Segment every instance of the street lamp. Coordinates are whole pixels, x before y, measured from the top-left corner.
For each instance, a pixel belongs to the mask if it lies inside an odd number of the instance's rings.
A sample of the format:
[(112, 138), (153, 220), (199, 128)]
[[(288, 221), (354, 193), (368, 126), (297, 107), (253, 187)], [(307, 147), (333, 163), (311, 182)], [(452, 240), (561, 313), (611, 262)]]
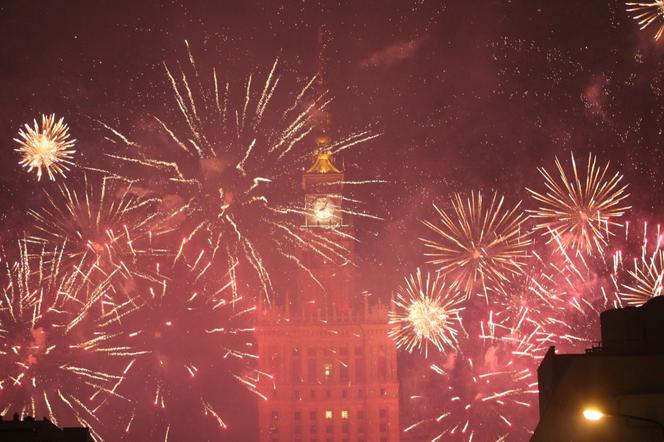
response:
[(663, 438), (664, 440), (664, 425), (660, 422), (653, 419), (625, 414), (613, 413), (606, 413), (596, 408), (587, 408), (583, 410), (583, 415), (586, 420), (593, 421), (598, 421), (605, 417), (620, 417), (628, 419), (632, 419), (650, 423), (657, 426), (661, 432)]

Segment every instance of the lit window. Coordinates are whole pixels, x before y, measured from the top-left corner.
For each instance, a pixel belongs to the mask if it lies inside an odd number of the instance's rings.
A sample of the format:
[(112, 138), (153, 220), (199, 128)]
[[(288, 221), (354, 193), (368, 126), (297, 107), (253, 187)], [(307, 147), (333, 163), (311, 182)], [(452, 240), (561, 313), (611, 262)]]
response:
[(328, 379), (332, 376), (332, 364), (328, 363), (327, 363), (325, 364), (324, 365), (324, 373), (323, 373), (325, 378)]
[(333, 418), (333, 414), (332, 410), (326, 410), (325, 413), (325, 419), (330, 420)]
[(348, 410), (342, 410), (341, 413), (341, 418), (343, 419), (347, 419), (349, 418), (349, 414)]

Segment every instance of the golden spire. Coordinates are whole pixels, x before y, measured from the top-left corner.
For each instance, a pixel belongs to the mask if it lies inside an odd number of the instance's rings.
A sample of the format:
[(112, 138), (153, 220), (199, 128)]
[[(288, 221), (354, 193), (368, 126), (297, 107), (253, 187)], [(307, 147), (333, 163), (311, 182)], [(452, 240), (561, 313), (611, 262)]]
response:
[(316, 156), (314, 163), (307, 171), (308, 174), (323, 174), (334, 173), (338, 174), (342, 172), (334, 166), (332, 161), (333, 159), (332, 155), (330, 151), (323, 150), (319, 152)]

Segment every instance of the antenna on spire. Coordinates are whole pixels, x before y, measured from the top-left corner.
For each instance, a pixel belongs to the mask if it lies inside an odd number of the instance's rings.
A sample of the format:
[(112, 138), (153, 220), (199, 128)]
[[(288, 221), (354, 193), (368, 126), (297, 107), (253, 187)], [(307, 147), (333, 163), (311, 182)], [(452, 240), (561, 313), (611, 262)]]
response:
[[(318, 69), (316, 85), (317, 87), (316, 96), (320, 101), (324, 103), (329, 93), (327, 84), (326, 65), (326, 52), (329, 39), (329, 33), (323, 23), (318, 30)], [(314, 118), (314, 124), (316, 128), (316, 141), (319, 151), (325, 150), (325, 147), (330, 144), (331, 140), (330, 134), (331, 118), (329, 111), (326, 109), (318, 109)]]

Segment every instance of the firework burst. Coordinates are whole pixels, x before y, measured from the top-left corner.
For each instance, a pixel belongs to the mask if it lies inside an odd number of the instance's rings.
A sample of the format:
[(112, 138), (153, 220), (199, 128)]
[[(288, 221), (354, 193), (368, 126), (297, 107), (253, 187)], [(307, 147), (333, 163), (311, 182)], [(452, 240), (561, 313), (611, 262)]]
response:
[(632, 266), (627, 266), (621, 269), (626, 270), (629, 282), (621, 284), (620, 293), (620, 299), (629, 305), (639, 306), (645, 303), (654, 297), (661, 295), (664, 287), (664, 251), (661, 246), (664, 242), (664, 236), (661, 232), (658, 224), (657, 231), (654, 247), (648, 243), (648, 228), (646, 223), (643, 230), (643, 239), (641, 247), (641, 254), (639, 258), (634, 258)]
[[(305, 209), (286, 200), (282, 181), (294, 182), (320, 148), (333, 156), (378, 136), (367, 131), (356, 132), (331, 143), (320, 137), (324, 145), (318, 148), (312, 140), (314, 129), (330, 100), (326, 92), (316, 93), (314, 76), (297, 93), (291, 94), (278, 88), (283, 79), (278, 75), (276, 60), (261, 86), (256, 87), (255, 75), (250, 75), (245, 84), (238, 87), (220, 81), (214, 68), (210, 75), (203, 76), (187, 44), (189, 62), (187, 71), (174, 72), (165, 64), (165, 72), (174, 98), (175, 110), (180, 116), (173, 117), (174, 123), (164, 117), (153, 116), (154, 129), (166, 140), (161, 148), (145, 147), (103, 123), (116, 144), (132, 152), (107, 154), (128, 168), (127, 175), (142, 177), (149, 175), (155, 179), (140, 181), (157, 188), (176, 202), (172, 215), (183, 219), (182, 229), (184, 233), (177, 259), (194, 244), (207, 244), (207, 259), (214, 260), (217, 255), (224, 254), (223, 265), (238, 258), (249, 263), (259, 278), (264, 293), (268, 298), (272, 290), (272, 282), (265, 261), (266, 255), (274, 255), (304, 267), (298, 256), (301, 249), (309, 249), (329, 260), (342, 261), (348, 254), (343, 245), (351, 234), (332, 225), (327, 229), (333, 236), (314, 234), (304, 240), (300, 228)], [(369, 214), (351, 209), (354, 199), (344, 197), (342, 206), (334, 208), (339, 213), (352, 213), (357, 216), (374, 217)], [(349, 186), (360, 183), (341, 180), (337, 185)]]
[(180, 412), (178, 406), (185, 399), (191, 406), (187, 421), (177, 417), (177, 422), (194, 425), (198, 417), (210, 417), (218, 429), (224, 430), (228, 425), (221, 415), (220, 406), (230, 407), (221, 391), (212, 391), (209, 386), (219, 384), (218, 378), (225, 375), (232, 376), (244, 387), (256, 392), (249, 366), (256, 358), (250, 339), (254, 328), (240, 326), (241, 321), (256, 310), (253, 305), (241, 307), (245, 302), (234, 295), (234, 272), (230, 272), (224, 277), (207, 277), (208, 264), (198, 260), (190, 264), (183, 261), (172, 269), (172, 277), (165, 277), (161, 282), (138, 280), (131, 291), (133, 297), (115, 308), (117, 314), (110, 321), (127, 331), (127, 342), (132, 348), (141, 349), (142, 354), (131, 361), (124, 372), (126, 380), (120, 392), (128, 398), (132, 410), (122, 426), (126, 434), (132, 434), (136, 427), (142, 432), (147, 428), (154, 438), (183, 437), (189, 430), (173, 423)]
[(571, 177), (556, 157), (555, 162), (559, 175), (557, 179), (542, 167), (538, 169), (545, 181), (546, 193), (541, 193), (527, 189), (534, 199), (543, 205), (537, 209), (529, 211), (531, 217), (537, 221), (534, 229), (548, 235), (550, 242), (558, 242), (562, 248), (591, 253), (595, 248), (601, 255), (611, 235), (610, 226), (620, 226), (616, 220), (631, 208), (625, 205), (625, 200), (629, 195), (626, 191), (628, 185), (621, 185), (622, 175), (617, 172), (611, 176), (609, 172), (609, 162), (604, 167), (598, 166), (596, 157), (589, 154), (585, 175), (580, 175), (573, 154), (571, 158), (572, 172)]
[(137, 353), (127, 346), (118, 344), (122, 331), (104, 325), (105, 319), (97, 314), (96, 303), (102, 298), (108, 284), (108, 280), (92, 288), (83, 282), (87, 276), (77, 271), (70, 273), (60, 271), (61, 251), (50, 255), (52, 259), (45, 260), (43, 254), (28, 253), (26, 242), (20, 241), (19, 246), (19, 259), (14, 262), (3, 257), (2, 297), (0, 301), (0, 387), (3, 399), (0, 414), (15, 412), (22, 416), (46, 416), (56, 424), (79, 424), (90, 428), (96, 440), (102, 439), (95, 429), (100, 425), (97, 410), (106, 400), (120, 398), (116, 390), (123, 380), (122, 366)]
[(504, 198), (494, 193), (488, 205), (480, 192), (473, 193), (465, 201), (460, 194), (455, 194), (452, 203), (453, 212), (449, 213), (433, 205), (439, 216), (440, 224), (424, 220), (425, 225), (437, 235), (436, 239), (421, 238), (427, 250), (424, 255), (430, 258), (428, 262), (437, 266), (439, 272), (443, 272), (453, 280), (451, 287), (464, 290), (469, 297), (480, 283), (480, 291), (486, 296), (486, 289), (491, 282), (498, 283), (507, 279), (508, 275), (519, 271), (523, 261), (527, 257), (530, 240), (522, 231), (523, 215), (519, 211), (520, 203), (510, 209), (504, 208)]
[(444, 281), (439, 277), (433, 277), (428, 272), (424, 277), (418, 268), (416, 274), (405, 278), (406, 284), (397, 290), (394, 308), (390, 313), (389, 323), (393, 326), (389, 333), (390, 337), (394, 339), (398, 348), (402, 348), (410, 353), (415, 349), (422, 351), (428, 356), (428, 348), (431, 343), (440, 351), (448, 349), (455, 349), (458, 342), (457, 337), (462, 326), (462, 320), (460, 314), (464, 308), (462, 304), (465, 297), (457, 291), (446, 289)]
[(475, 342), (472, 347), (483, 349), (475, 352), (478, 358), (473, 358), (461, 353), (446, 354), (441, 364), (430, 364), (429, 387), (436, 394), (424, 396), (411, 396), (411, 400), (416, 403), (418, 408), (428, 410), (436, 415), (432, 418), (420, 420), (407, 427), (403, 432), (412, 434), (420, 440), (440, 441), (445, 440), (461, 441), (484, 440), (502, 441), (513, 438), (527, 438), (530, 421), (534, 419), (533, 402), (538, 392), (536, 377), (530, 367), (519, 363), (518, 358), (511, 354), (503, 343), (484, 347), (481, 342)]
[(655, 41), (659, 40), (664, 32), (664, 1), (660, 0), (654, 0), (650, 2), (627, 2), (626, 5), (627, 6), (626, 11), (632, 13), (632, 18), (637, 21), (641, 31), (653, 24), (657, 25), (657, 30), (654, 36)]
[(37, 209), (29, 209), (28, 214), (34, 219), (34, 230), (29, 240), (44, 244), (64, 244), (64, 255), (66, 262), (82, 268), (93, 267), (104, 277), (118, 268), (127, 277), (136, 277), (141, 275), (141, 266), (137, 264), (140, 259), (167, 254), (167, 250), (155, 247), (157, 240), (172, 230), (162, 222), (160, 211), (161, 199), (142, 196), (143, 191), (129, 184), (106, 177), (89, 181), (85, 175), (82, 192), (71, 186), (61, 185), (55, 194), (45, 193), (47, 204)]
[(43, 171), (47, 173), (50, 179), (54, 181), (56, 174), (65, 177), (65, 172), (70, 170), (68, 166), (73, 166), (72, 157), (75, 152), (74, 147), (76, 140), (70, 139), (69, 128), (61, 117), (56, 123), (54, 115), (42, 115), (40, 127), (35, 118), (33, 127), (26, 123), (24, 129), (19, 129), (18, 138), (13, 139), (21, 145), (16, 151), (22, 155), (19, 164), (30, 172), (36, 168), (37, 180), (41, 179)]

